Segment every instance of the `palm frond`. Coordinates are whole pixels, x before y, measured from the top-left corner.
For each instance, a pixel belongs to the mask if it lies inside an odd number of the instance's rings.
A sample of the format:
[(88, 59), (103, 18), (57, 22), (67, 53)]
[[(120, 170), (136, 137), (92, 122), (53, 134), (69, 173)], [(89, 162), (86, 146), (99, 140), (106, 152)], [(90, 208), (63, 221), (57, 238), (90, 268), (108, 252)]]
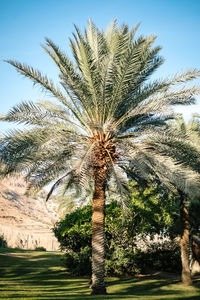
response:
[(14, 66), (19, 73), (31, 79), (35, 85), (38, 84), (44, 91), (48, 91), (49, 92), (51, 96), (56, 97), (62, 103), (67, 106), (70, 111), (78, 118), (77, 112), (76, 111), (73, 107), (67, 100), (67, 99), (59, 88), (55, 87), (55, 86), (52, 80), (48, 79), (47, 75), (43, 76), (40, 71), (36, 70), (31, 67), (16, 61), (10, 60), (5, 61)]
[[(88, 191), (94, 191), (94, 168), (105, 168), (107, 183), (114, 187), (122, 200), (128, 199), (127, 180), (134, 177), (139, 183), (155, 177), (172, 190), (182, 189), (185, 193), (197, 195), (199, 191), (200, 147), (199, 137), (200, 127), (199, 123), (191, 122), (190, 128), (180, 123), (180, 128), (172, 127), (172, 119), (176, 120), (177, 116), (172, 109), (176, 105), (189, 105), (195, 103), (195, 98), (200, 92), (200, 87), (188, 83), (200, 76), (200, 71), (195, 69), (184, 72), (165, 79), (150, 81), (150, 76), (165, 61), (159, 55), (161, 47), (154, 46), (155, 36), (135, 36), (139, 25), (131, 29), (125, 24), (119, 27), (116, 21), (112, 22), (106, 31), (100, 31), (90, 19), (87, 29), (82, 32), (75, 25), (75, 33), (70, 41), (73, 57), (73, 61), (50, 39), (46, 37), (46, 43), (43, 48), (56, 64), (60, 73), (59, 77), (61, 81), (58, 87), (45, 75), (31, 67), (12, 60), (6, 61), (16, 68), (19, 73), (29, 78), (46, 92), (58, 100), (58, 102), (50, 101), (24, 102), (14, 107), (5, 115), (0, 117), (2, 121), (21, 123), (28, 125), (27, 129), (13, 131), (0, 138), (0, 158), (4, 175), (16, 172), (23, 172), (29, 182), (31, 187), (35, 186), (36, 190), (50, 183), (53, 184), (48, 197), (57, 189), (70, 194), (69, 199), (74, 197), (85, 198)], [(84, 189), (84, 197), (80, 196)]]

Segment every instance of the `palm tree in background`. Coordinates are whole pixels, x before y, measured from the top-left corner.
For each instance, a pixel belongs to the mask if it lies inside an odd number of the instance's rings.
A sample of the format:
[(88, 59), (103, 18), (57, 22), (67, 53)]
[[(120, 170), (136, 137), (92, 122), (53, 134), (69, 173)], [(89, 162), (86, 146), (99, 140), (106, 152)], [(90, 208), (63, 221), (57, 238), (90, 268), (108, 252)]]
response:
[[(190, 262), (190, 249), (191, 241), (192, 237), (191, 232), (190, 216), (191, 210), (189, 207), (198, 207), (200, 194), (199, 193), (199, 178), (197, 181), (195, 179), (189, 186), (187, 180), (184, 184), (184, 188), (177, 186), (177, 181), (173, 183), (177, 189), (176, 194), (180, 195), (179, 196), (180, 202), (180, 213), (181, 233), (180, 246), (181, 250), (182, 272), (182, 282), (185, 284), (192, 284)], [(198, 119), (200, 115), (193, 115), (187, 125), (182, 116), (178, 117), (170, 123), (171, 128), (176, 131), (179, 135), (183, 135), (187, 141), (187, 145), (176, 145), (179, 150), (172, 154), (172, 145), (168, 143), (165, 144), (165, 151), (167, 150), (169, 155), (174, 157), (179, 160), (181, 157), (194, 172), (200, 172), (200, 160), (199, 156), (200, 150), (200, 123)]]
[[(180, 243), (182, 270), (182, 283), (190, 285), (192, 283), (189, 254), (190, 256), (190, 226), (189, 205), (194, 202), (199, 201), (200, 191), (200, 177), (199, 173), (200, 169), (200, 138), (198, 129), (200, 125), (194, 120), (192, 120), (186, 125), (182, 117), (179, 116), (175, 121), (169, 122), (169, 126), (162, 135), (156, 133), (146, 138), (146, 145), (151, 149), (151, 153), (148, 154), (140, 152), (135, 158), (133, 166), (135, 170), (138, 170), (138, 161), (142, 159), (143, 161), (143, 174), (156, 174), (159, 181), (167, 187), (176, 197), (176, 199), (180, 201), (179, 212), (180, 210), (180, 222), (181, 236)], [(165, 160), (159, 157), (160, 155), (164, 156)], [(179, 163), (174, 164), (175, 160)]]
[[(47, 199), (60, 184), (65, 192), (70, 188), (79, 192), (93, 189), (92, 210), (92, 294), (106, 294), (104, 279), (104, 228), (105, 194), (110, 184), (119, 192), (123, 207), (127, 196), (127, 178), (132, 176), (133, 166), (137, 156), (137, 171), (140, 177), (150, 172), (157, 172), (152, 162), (147, 167), (143, 163), (143, 154), (146, 158), (150, 156), (165, 166), (166, 161), (170, 161), (170, 168), (176, 168), (175, 160), (149, 146), (148, 139), (155, 135), (162, 137), (168, 135), (166, 122), (174, 116), (170, 106), (180, 104), (190, 104), (195, 102), (194, 96), (199, 93), (199, 88), (194, 86), (178, 88), (182, 84), (198, 77), (200, 72), (196, 70), (192, 70), (161, 80), (149, 81), (150, 75), (163, 63), (163, 59), (158, 54), (161, 47), (153, 47), (155, 36), (135, 37), (138, 25), (132, 29), (125, 25), (118, 27), (116, 21), (112, 22), (105, 31), (100, 31), (90, 20), (88, 26), (83, 35), (76, 26), (70, 43), (74, 58), (72, 62), (65, 53), (48, 38), (43, 47), (56, 64), (60, 72), (60, 87), (56, 86), (47, 76), (29, 66), (11, 60), (7, 61), (16, 68), (18, 72), (32, 80), (34, 84), (38, 85), (51, 96), (56, 97), (55, 101), (24, 102), (12, 108), (1, 120), (26, 124), (28, 129), (14, 130), (3, 137), (0, 144), (1, 152), (0, 156), (3, 166), (3, 173), (7, 175), (16, 172), (23, 172), (29, 183), (30, 189), (38, 190), (50, 183), (54, 183), (49, 193)], [(182, 173), (187, 174), (187, 169), (182, 165)]]

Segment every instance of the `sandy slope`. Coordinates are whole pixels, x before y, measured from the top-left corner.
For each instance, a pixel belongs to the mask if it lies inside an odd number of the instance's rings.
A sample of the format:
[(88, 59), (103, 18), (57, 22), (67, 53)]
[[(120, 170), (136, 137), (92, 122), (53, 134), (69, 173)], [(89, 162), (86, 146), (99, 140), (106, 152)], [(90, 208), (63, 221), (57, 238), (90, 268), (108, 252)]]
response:
[(35, 197), (25, 197), (26, 185), (22, 177), (11, 177), (0, 181), (0, 235), (4, 235), (9, 247), (18, 247), (28, 249), (33, 249), (42, 246), (49, 250), (58, 250), (58, 244), (52, 233), (51, 229), (58, 218), (56, 213), (57, 209), (56, 204), (50, 200), (46, 205), (45, 200), (45, 193), (44, 191)]

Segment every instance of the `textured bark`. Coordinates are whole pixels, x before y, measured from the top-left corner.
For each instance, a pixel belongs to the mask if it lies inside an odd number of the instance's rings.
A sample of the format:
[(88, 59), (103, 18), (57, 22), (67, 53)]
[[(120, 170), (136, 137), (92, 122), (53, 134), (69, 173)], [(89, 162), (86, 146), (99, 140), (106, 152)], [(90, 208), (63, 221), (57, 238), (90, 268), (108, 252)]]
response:
[(190, 241), (190, 231), (189, 214), (187, 206), (185, 204), (186, 200), (184, 194), (181, 192), (179, 192), (180, 196), (180, 210), (181, 226), (182, 230), (181, 235), (180, 245), (181, 251), (182, 273), (182, 281), (184, 284), (191, 285), (192, 283), (190, 267), (189, 261)]
[(95, 188), (93, 198), (92, 221), (92, 282), (91, 286), (92, 290), (92, 294), (106, 294), (106, 291), (104, 279), (105, 267), (104, 269), (105, 263), (104, 253), (105, 239), (105, 196), (106, 174), (106, 167), (95, 167), (94, 170)]
[(200, 271), (200, 244), (198, 240), (195, 236), (192, 236), (192, 241), (191, 245), (192, 251), (192, 257), (191, 274), (194, 275), (192, 274), (199, 273)]
[(193, 236), (192, 241), (192, 254), (193, 260), (195, 260), (200, 261), (200, 243), (196, 240), (195, 240)]

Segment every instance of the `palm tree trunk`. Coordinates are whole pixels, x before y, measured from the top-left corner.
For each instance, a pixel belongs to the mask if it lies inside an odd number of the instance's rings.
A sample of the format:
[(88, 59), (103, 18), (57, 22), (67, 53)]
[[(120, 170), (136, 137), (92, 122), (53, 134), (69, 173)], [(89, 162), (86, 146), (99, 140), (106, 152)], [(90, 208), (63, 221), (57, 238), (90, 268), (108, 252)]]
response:
[(93, 198), (92, 219), (92, 284), (91, 286), (93, 295), (102, 294), (106, 294), (105, 281), (104, 283), (105, 263), (104, 255), (105, 237), (105, 196), (106, 174), (106, 168), (100, 167), (95, 167), (94, 172), (95, 186)]
[(181, 231), (181, 237), (180, 244), (181, 252), (182, 272), (182, 283), (189, 285), (193, 284), (192, 283), (190, 267), (189, 262), (190, 241), (190, 229), (189, 216), (189, 212), (187, 207), (185, 204), (186, 200), (184, 195), (183, 192), (179, 191), (180, 199), (180, 211)]

